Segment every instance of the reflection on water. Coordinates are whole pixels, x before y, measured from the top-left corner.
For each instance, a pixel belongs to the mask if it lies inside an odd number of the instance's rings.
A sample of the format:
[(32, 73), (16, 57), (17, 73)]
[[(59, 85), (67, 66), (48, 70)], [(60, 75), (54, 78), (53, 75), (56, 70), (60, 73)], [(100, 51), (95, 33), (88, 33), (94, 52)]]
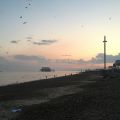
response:
[(74, 74), (78, 72), (79, 71), (56, 71), (54, 72), (0, 72), (0, 86), (2, 85), (6, 85), (16, 83), (20, 83), (30, 81), (43, 79), (56, 77), (63, 76), (71, 74)]

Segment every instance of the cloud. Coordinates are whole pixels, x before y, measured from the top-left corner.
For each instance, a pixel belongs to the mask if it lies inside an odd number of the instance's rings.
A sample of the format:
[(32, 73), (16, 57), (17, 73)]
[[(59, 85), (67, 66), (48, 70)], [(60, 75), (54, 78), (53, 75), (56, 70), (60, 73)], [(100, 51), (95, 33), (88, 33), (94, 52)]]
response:
[(26, 70), (28, 70), (28, 68), (26, 68), (26, 66), (22, 64), (18, 63), (20, 62), (13, 61), (2, 56), (0, 56), (0, 70), (3, 71), (18, 71), (23, 70), (21, 71)]
[[(74, 69), (72, 68), (76, 69), (79, 68), (77, 69), (86, 68), (97, 68), (101, 67), (101, 66), (104, 62), (104, 54), (102, 53), (98, 53), (96, 56), (91, 58), (92, 59), (87, 60), (81, 59), (77, 60), (73, 59), (47, 59), (47, 58), (43, 56), (39, 56), (31, 55), (32, 56), (24, 55), (16, 55), (9, 57), (11, 58), (0, 56), (0, 70), (5, 71), (33, 71), (35, 70), (39, 71), (39, 69), (43, 66), (47, 66), (58, 69), (65, 69), (65, 68), (69, 70)], [(107, 63), (113, 64), (115, 61), (116, 60), (120, 60), (120, 53), (116, 55), (108, 55), (106, 56), (107, 60)]]
[[(98, 53), (96, 57), (94, 59), (94, 57), (90, 60), (88, 62), (100, 64), (103, 63), (104, 59), (104, 54), (102, 53)], [(116, 60), (120, 60), (120, 53), (116, 55), (106, 55), (106, 62), (108, 63), (112, 63)]]
[(88, 63), (89, 62), (84, 60), (84, 59), (80, 59), (76, 61), (77, 63), (82, 64)]
[[(94, 58), (93, 56), (90, 60), (78, 59), (80, 60), (68, 59), (58, 59), (54, 61), (57, 63), (63, 63), (76, 64), (94, 64), (92, 65), (97, 64), (103, 64), (104, 62), (104, 54), (102, 53), (98, 53)], [(120, 53), (116, 55), (106, 55), (106, 62), (109, 63), (113, 63), (117, 60), (120, 60)]]
[(13, 40), (9, 42), (12, 42), (10, 43), (16, 44), (21, 40)]
[[(17, 65), (22, 64), (23, 68), (21, 69), (25, 69), (28, 68), (32, 70), (34, 70), (37, 71), (35, 70), (39, 71), (41, 67), (45, 66), (49, 66), (49, 67), (53, 68), (52, 64), (55, 64), (50, 60), (48, 59), (43, 56), (39, 56), (31, 55), (32, 56), (24, 55), (14, 55), (13, 57), (14, 61), (15, 61), (19, 64)], [(28, 71), (30, 71), (29, 69)]]
[(38, 45), (50, 45), (47, 43), (37, 42), (33, 42), (33, 44)]
[(61, 55), (67, 57), (71, 56), (73, 55), (66, 54), (65, 55)]
[[(89, 60), (85, 60), (83, 59), (77, 60), (77, 63), (82, 64), (87, 64), (91, 63), (94, 64), (103, 64), (104, 60), (104, 53), (99, 53), (94, 57), (93, 57)], [(116, 59), (117, 60), (120, 60), (120, 53), (116, 55), (106, 55), (106, 62), (109, 63), (114, 63)]]
[(33, 42), (33, 44), (38, 45), (50, 45), (58, 41), (56, 40), (42, 40), (39, 42)]
[(47, 60), (43, 57), (41, 56), (33, 56), (21, 55), (16, 55), (15, 54), (14, 59), (18, 60), (29, 61), (45, 61)]
[(40, 40), (44, 43), (53, 43), (57, 41), (58, 40)]
[[(35, 61), (40, 62), (44, 62), (48, 63), (46, 62), (55, 63), (59, 63), (74, 64), (92, 64), (90, 63), (95, 64), (103, 64), (104, 60), (104, 54), (102, 53), (98, 53), (94, 58), (93, 56), (90, 60), (78, 59), (80, 60), (70, 59), (49, 59), (49, 60), (42, 56), (34, 56), (20, 55), (16, 55), (15, 54), (14, 59), (18, 60), (27, 61)], [(114, 63), (116, 59), (117, 60), (120, 60), (120, 53), (117, 55), (106, 55), (107, 61), (105, 62), (110, 63)]]
[(0, 63), (5, 61), (5, 58), (1, 56), (0, 57)]
[(0, 71), (39, 71), (40, 67), (44, 65), (47, 65), (47, 63), (49, 64), (46, 60), (46, 59), (42, 57), (32, 56), (16, 55), (15, 56), (11, 56), (11, 58), (7, 58), (2, 56), (0, 56)]

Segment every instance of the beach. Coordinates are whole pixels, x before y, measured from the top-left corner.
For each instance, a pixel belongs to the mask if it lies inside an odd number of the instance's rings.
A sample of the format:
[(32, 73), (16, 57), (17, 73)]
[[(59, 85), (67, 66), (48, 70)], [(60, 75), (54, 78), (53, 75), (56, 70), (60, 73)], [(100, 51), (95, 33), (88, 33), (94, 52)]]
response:
[(0, 24), (0, 120), (120, 120), (120, 29), (120, 0), (47, 0), (0, 0), (0, 17), (1, 15)]
[[(119, 77), (115, 78), (110, 77), (104, 78), (100, 74), (93, 72), (84, 72), (84, 73), (55, 78), (48, 79), (39, 81), (35, 81), (18, 84), (1, 87), (0, 88), (0, 92), (1, 110), (0, 119), (3, 120), (9, 120), (7, 119), (16, 120), (57, 120), (55, 119), (62, 120), (112, 120), (116, 120), (120, 119), (120, 115), (119, 113), (120, 109), (119, 104), (120, 106), (120, 87), (119, 89), (120, 84)], [(13, 111), (13, 107), (18, 109), (19, 107), (20, 111), (14, 112)]]

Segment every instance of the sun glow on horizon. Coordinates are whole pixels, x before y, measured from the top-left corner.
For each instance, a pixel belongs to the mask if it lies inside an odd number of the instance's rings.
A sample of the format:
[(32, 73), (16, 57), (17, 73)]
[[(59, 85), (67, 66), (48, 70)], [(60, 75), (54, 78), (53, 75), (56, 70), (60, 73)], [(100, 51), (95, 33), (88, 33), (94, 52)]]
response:
[[(64, 66), (71, 67), (71, 69), (75, 68), (84, 67), (88, 68), (89, 67), (97, 67), (101, 66), (102, 62), (102, 56), (100, 56), (100, 61), (97, 56), (104, 52), (103, 47), (103, 43), (104, 35), (106, 35), (107, 41), (107, 55), (112, 57), (110, 62), (112, 64), (113, 60), (120, 59), (118, 53), (120, 53), (120, 46), (119, 48), (120, 40), (120, 14), (119, 16), (120, 8), (120, 1), (118, 0), (115, 1), (111, 0), (102, 1), (90, 0), (92, 1), (86, 0), (87, 1), (79, 0), (62, 0), (58, 1), (54, 0), (48, 1), (50, 0), (42, 1), (39, 0), (31, 1), (22, 0), (18, 1), (15, 0), (11, 1), (5, 0), (0, 2), (0, 11), (1, 17), (0, 26), (0, 55), (1, 59), (0, 64), (7, 63), (12, 64), (9, 58), (4, 63), (4, 59), (9, 57), (15, 59), (12, 61), (16, 62), (15, 55), (20, 57), (18, 64), (24, 63), (24, 60), (30, 59), (33, 66), (44, 64), (53, 66), (60, 67), (60, 64), (53, 64), (49, 61), (61, 60), (63, 69), (64, 69)], [(77, 64), (68, 64), (69, 60), (73, 61), (77, 61), (82, 60)], [(89, 63), (89, 61), (96, 62), (98, 63)], [(92, 58), (95, 58), (95, 60), (92, 61)]]

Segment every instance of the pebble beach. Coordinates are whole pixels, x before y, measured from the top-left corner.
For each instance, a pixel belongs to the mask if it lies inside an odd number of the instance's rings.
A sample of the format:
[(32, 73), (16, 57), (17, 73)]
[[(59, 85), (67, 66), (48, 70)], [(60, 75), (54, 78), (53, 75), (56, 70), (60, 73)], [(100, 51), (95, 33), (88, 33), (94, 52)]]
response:
[[(84, 73), (49, 79), (45, 80), (29, 82), (18, 84), (10, 85), (2, 87), (0, 87), (0, 98), (1, 108), (0, 119), (3, 120), (57, 120), (111, 120), (119, 120), (120, 118), (120, 78), (118, 77), (108, 77), (104, 78), (100, 74), (93, 72), (84, 72)], [(15, 107), (20, 109), (20, 111), (13, 112), (13, 106), (15, 109)]]

